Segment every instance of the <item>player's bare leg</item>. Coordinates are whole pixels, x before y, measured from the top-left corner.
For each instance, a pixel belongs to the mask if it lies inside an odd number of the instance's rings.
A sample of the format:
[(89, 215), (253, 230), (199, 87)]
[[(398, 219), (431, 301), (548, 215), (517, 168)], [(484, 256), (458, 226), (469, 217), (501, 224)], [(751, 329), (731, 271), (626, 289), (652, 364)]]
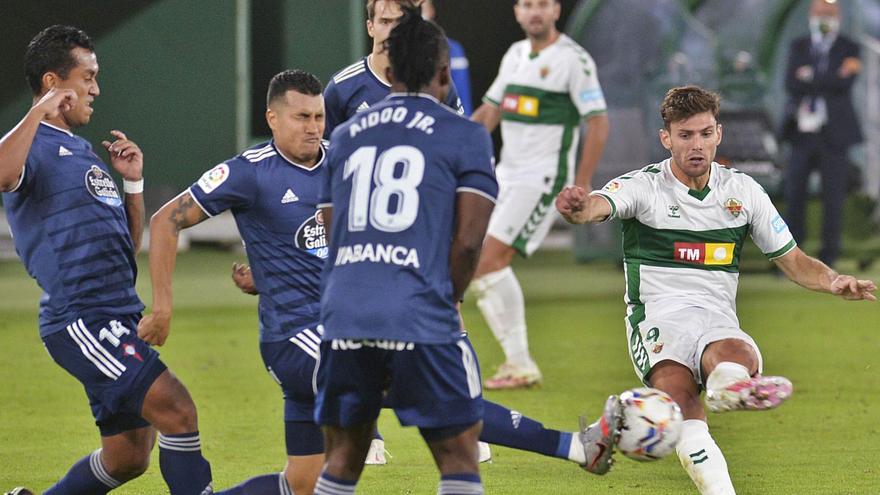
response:
[(478, 441), (482, 427), (481, 420), (455, 435), (447, 438), (432, 440), (426, 430), (422, 430), (422, 434), (425, 438), (437, 466), (441, 474), (441, 480), (438, 495), (457, 493), (482, 493), (482, 486), (479, 475), (479, 454)]
[(172, 493), (201, 495), (210, 485), (212, 480), (210, 465), (202, 455), (198, 427), (196, 407), (186, 387), (167, 369), (155, 381), (146, 394), (141, 415), (159, 431), (160, 467), (162, 474)]
[(315, 455), (293, 456), (288, 456), (288, 461), (284, 473), (288, 485), (294, 494), (311, 494), (314, 490), (317, 480), (320, 475), (325, 459), (325, 454), (317, 454)]
[(704, 409), (700, 399), (700, 390), (690, 369), (677, 362), (666, 360), (656, 364), (652, 369), (648, 380), (651, 386), (667, 393), (679, 404), (685, 420), (682, 426), (682, 431), (676, 450), (682, 465), (693, 481), (702, 495), (730, 495), (735, 493), (728, 471), (726, 461), (722, 453), (709, 432)]
[(490, 390), (526, 387), (539, 383), (542, 378), (540, 371), (532, 359), (529, 352), (526, 326), (524, 297), (520, 286), (510, 266), (516, 252), (514, 248), (491, 236), (487, 236), (483, 245), (478, 265), (471, 286), (477, 298), (477, 304), (491, 330), (504, 351), (506, 359), (493, 377), (485, 381), (485, 388)]
[(758, 375), (759, 367), (759, 360), (756, 350), (748, 343), (739, 339), (726, 339), (709, 344), (704, 351), (701, 362), (703, 373), (706, 378), (706, 403), (710, 411), (719, 412), (738, 410), (763, 410), (777, 407), (791, 396), (792, 389), (791, 381), (783, 377), (763, 376)]
[(145, 427), (102, 438), (102, 449), (98, 455), (98, 459), (108, 475), (114, 480), (123, 483), (133, 479), (146, 472), (149, 465), (150, 455), (156, 439), (156, 430), (152, 427)]
[(375, 420), (368, 423), (359, 424), (344, 428), (337, 426), (324, 426), (325, 450), (326, 460), (323, 470), (313, 492), (317, 495), (328, 494), (354, 493), (355, 486), (364, 468), (364, 461), (371, 443), (375, 426)]

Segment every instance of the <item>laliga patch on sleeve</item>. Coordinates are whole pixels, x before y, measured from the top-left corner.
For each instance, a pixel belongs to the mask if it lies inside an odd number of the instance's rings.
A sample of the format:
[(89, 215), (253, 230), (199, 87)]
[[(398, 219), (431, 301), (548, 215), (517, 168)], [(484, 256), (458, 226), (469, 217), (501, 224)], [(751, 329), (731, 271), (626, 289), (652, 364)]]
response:
[(599, 89), (589, 89), (581, 91), (579, 95), (581, 102), (586, 103), (594, 101), (598, 101), (603, 99), (603, 92)]
[(620, 190), (622, 186), (621, 182), (617, 180), (612, 180), (612, 181), (605, 185), (602, 190), (610, 193), (614, 193)]
[(777, 234), (781, 233), (787, 229), (787, 225), (784, 220), (780, 215), (776, 215), (776, 217), (771, 221), (771, 225), (773, 230)]
[(228, 179), (229, 175), (229, 166), (225, 163), (221, 163), (210, 170), (204, 173), (198, 181), (198, 185), (205, 194), (209, 194)]

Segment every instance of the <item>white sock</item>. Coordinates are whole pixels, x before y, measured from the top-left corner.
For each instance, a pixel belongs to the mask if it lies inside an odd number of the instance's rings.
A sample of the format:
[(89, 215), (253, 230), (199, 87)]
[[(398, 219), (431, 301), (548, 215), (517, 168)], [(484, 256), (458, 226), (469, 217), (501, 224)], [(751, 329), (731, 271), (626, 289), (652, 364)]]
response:
[(583, 445), (580, 440), (578, 432), (571, 432), (571, 441), (569, 446), (568, 459), (582, 465), (586, 464), (586, 457)]
[(744, 366), (740, 364), (732, 362), (720, 362), (710, 374), (705, 383), (707, 391), (722, 389), (734, 383), (741, 381), (748, 380), (750, 376), (749, 370)]
[(508, 363), (524, 366), (529, 366), (533, 365), (529, 352), (528, 346), (523, 293), (518, 281), (510, 267), (487, 274), (474, 280), (472, 286), (477, 298), (477, 304), (491, 330), (504, 351)]
[(683, 422), (681, 434), (676, 450), (682, 465), (695, 484), (702, 495), (736, 495), (728, 472), (726, 461), (722, 453), (709, 432), (707, 422), (700, 420), (687, 420)]

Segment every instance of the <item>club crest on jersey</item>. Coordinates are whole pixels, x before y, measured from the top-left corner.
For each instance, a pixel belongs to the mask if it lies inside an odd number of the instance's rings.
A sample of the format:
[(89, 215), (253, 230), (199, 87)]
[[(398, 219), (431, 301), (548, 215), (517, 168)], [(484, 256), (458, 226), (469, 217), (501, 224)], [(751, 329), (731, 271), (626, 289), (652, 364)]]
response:
[(724, 206), (731, 215), (735, 218), (741, 214), (743, 206), (742, 202), (734, 198), (730, 198), (725, 201)]
[(537, 117), (539, 114), (539, 99), (535, 97), (510, 93), (506, 93), (503, 98), (501, 107), (502, 111), (532, 117)]
[(295, 236), (295, 243), (296, 247), (322, 259), (328, 258), (328, 250), (326, 238), (326, 229), (324, 224), (322, 212), (319, 209), (314, 215), (300, 225)]
[(734, 243), (701, 243), (675, 242), (673, 248), (673, 259), (680, 262), (705, 265), (729, 265), (733, 264), (735, 245)]
[(123, 351), (126, 356), (133, 357), (139, 361), (143, 362), (144, 361), (141, 355), (137, 351), (133, 345), (129, 343), (125, 343), (123, 346)]
[(541, 78), (543, 79), (547, 77), (549, 75), (550, 71), (550, 67), (548, 66), (542, 66), (540, 69), (539, 73)]
[(92, 196), (101, 202), (111, 206), (120, 206), (122, 203), (118, 190), (111, 176), (96, 165), (92, 165), (85, 176), (85, 184), (87, 189)]
[(225, 163), (221, 163), (210, 170), (204, 173), (197, 183), (205, 194), (209, 194), (228, 179), (229, 175), (229, 166)]

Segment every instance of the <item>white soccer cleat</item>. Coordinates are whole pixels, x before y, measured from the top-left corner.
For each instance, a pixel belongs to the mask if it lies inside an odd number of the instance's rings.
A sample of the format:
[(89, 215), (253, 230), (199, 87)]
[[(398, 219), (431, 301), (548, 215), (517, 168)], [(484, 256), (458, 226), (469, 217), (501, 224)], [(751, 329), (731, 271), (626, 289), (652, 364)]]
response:
[(492, 458), (491, 450), (489, 444), (481, 441), (482, 442), (478, 442), (479, 454), (479, 463), (484, 463), (491, 462)]
[(602, 416), (594, 423), (587, 425), (584, 417), (580, 416), (580, 430), (578, 437), (583, 446), (586, 459), (586, 463), (580, 466), (585, 470), (594, 474), (603, 475), (608, 472), (613, 464), (612, 456), (621, 431), (623, 412), (621, 403), (617, 395), (610, 395), (606, 401)]
[(714, 390), (707, 390), (705, 400), (708, 409), (713, 412), (723, 412), (741, 410), (765, 410), (777, 407), (791, 396), (793, 389), (792, 383), (786, 377), (772, 376), (756, 376), (747, 380), (739, 381), (720, 389)]
[(484, 388), (488, 390), (497, 390), (525, 388), (540, 384), (542, 380), (542, 375), (539, 369), (534, 363), (524, 366), (505, 362), (499, 366), (497, 372), (490, 378), (484, 381)]
[(391, 457), (385, 449), (384, 439), (372, 439), (370, 447), (365, 462), (366, 465), (386, 465), (387, 461), (386, 454)]

